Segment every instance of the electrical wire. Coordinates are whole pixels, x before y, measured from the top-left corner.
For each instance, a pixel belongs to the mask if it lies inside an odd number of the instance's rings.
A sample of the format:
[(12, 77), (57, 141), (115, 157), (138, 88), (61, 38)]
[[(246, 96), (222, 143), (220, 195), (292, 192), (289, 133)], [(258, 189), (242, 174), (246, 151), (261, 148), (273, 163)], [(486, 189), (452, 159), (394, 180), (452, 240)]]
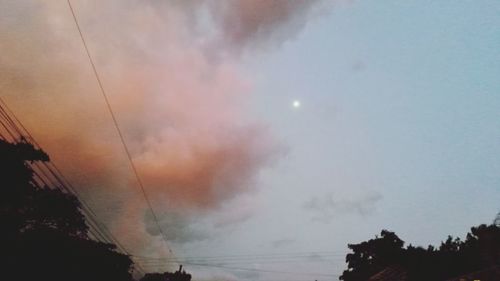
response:
[(199, 263), (186, 263), (186, 264), (194, 266), (208, 267), (226, 269), (230, 270), (243, 271), (257, 272), (268, 273), (291, 274), (295, 275), (312, 276), (338, 277), (338, 275), (325, 273), (321, 273), (301, 272), (297, 272), (283, 271), (273, 270), (257, 269), (253, 268), (237, 267), (225, 266), (219, 265), (215, 265)]
[[(86, 222), (89, 228), (88, 230), (92, 237), (98, 241), (104, 242), (110, 244), (114, 244), (120, 252), (128, 256), (132, 256), (126, 249), (110, 232), (105, 225), (100, 222), (95, 213), (82, 196), (71, 184), (53, 162), (44, 162), (40, 163), (36, 161), (30, 163), (34, 176), (41, 182), (34, 184), (40, 188), (54, 188), (77, 197), (81, 204), (80, 209), (84, 214), (87, 219)], [(1, 97), (0, 100), (0, 119), (6, 120), (10, 128), (4, 128), (10, 133), (13, 142), (27, 142), (31, 144), (37, 149), (43, 150), (39, 144)], [(136, 263), (137, 270), (144, 274), (145, 270), (138, 264)], [(2, 139), (7, 140), (1, 133)]]
[(157, 216), (154, 210), (146, 192), (144, 186), (134, 163), (128, 146), (125, 141), (124, 137), (117, 120), (102, 83), (96, 67), (93, 60), (88, 47), (74, 10), (70, 0), (67, 0), (68, 5), (84, 47), (86, 53), (90, 63), (100, 89), (100, 91), (104, 99), (107, 108), (109, 112), (114, 125), (116, 129), (125, 152), (136, 179), (144, 197), (147, 204), (152, 215), (156, 225), (164, 241), (169, 252), (173, 254), (173, 253), (167, 242), (166, 237), (161, 227)]
[[(220, 261), (221, 260), (238, 260), (261, 259), (269, 259), (292, 258), (304, 258), (327, 257), (333, 257), (337, 256), (344, 257), (345, 253), (341, 251), (329, 251), (317, 252), (314, 251), (310, 252), (297, 252), (283, 253), (261, 254), (249, 254), (209, 256), (187, 256), (182, 259), (189, 260), (208, 260), (212, 261), (216, 260)], [(142, 256), (134, 256), (135, 258), (145, 260), (154, 260), (167, 261), (178, 260), (175, 258), (162, 258)]]

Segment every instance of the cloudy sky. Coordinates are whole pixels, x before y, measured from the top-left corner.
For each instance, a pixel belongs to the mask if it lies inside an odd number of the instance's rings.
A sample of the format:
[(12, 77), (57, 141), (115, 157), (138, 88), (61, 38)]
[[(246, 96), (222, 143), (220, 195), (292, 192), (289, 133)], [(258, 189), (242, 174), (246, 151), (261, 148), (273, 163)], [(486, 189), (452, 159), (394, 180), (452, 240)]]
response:
[[(334, 280), (345, 268), (346, 245), (373, 237), (383, 229), (393, 230), (404, 240), (415, 245), (437, 244), (449, 234), (463, 237), (471, 225), (491, 222), (500, 207), (500, 17), (500, 4), (496, 1), (243, 1), (73, 1), (73, 6), (105, 90), (139, 174), (175, 258), (213, 266), (185, 265), (197, 280)], [(73, 183), (77, 185), (102, 220), (134, 255), (172, 259), (141, 193), (93, 73), (66, 1), (0, 1), (0, 90), (3, 97)], [(158, 271), (167, 267), (161, 261), (142, 261), (143, 267)]]

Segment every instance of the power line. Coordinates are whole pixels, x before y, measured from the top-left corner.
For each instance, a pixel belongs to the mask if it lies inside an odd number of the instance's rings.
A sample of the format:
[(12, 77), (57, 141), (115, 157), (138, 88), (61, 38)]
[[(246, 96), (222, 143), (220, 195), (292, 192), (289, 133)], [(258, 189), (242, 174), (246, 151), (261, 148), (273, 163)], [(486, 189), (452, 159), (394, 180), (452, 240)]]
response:
[(276, 264), (328, 264), (328, 265), (335, 264), (343, 264), (345, 263), (343, 259), (324, 259), (318, 260), (296, 259), (294, 260), (276, 260), (264, 261), (260, 260), (248, 261), (233, 261), (217, 262), (195, 261), (184, 261), (162, 262), (141, 262), (141, 265), (146, 266), (164, 266), (174, 264), (181, 264), (200, 263), (212, 265), (229, 266), (240, 265), (257, 264), (261, 265)]
[[(130, 255), (130, 257), (148, 267), (165, 266), (170, 263), (182, 263), (188, 265), (200, 267), (219, 268), (228, 270), (257, 272), (268, 273), (289, 274), (307, 276), (337, 277), (339, 275), (307, 272), (309, 273), (259, 269), (242, 267), (228, 266), (227, 261), (245, 262), (254, 261), (260, 261), (264, 260), (265, 263), (282, 262), (287, 259), (307, 258), (316, 257), (339, 257), (340, 253), (332, 251), (302, 252), (284, 253), (262, 254), (248, 254), (194, 257), (188, 257), (192, 260), (183, 260), (168, 258), (159, 258)], [(110, 239), (108, 231), (100, 227), (106, 227), (96, 220), (95, 214), (71, 185), (63, 175), (51, 161), (52, 168), (46, 163), (45, 167), (52, 175), (48, 175), (42, 167), (38, 167), (42, 174), (35, 171), (34, 172), (47, 186), (51, 185), (59, 189), (63, 189), (67, 192), (79, 197), (84, 207), (83, 211), (91, 218), (90, 232), (94, 229), (93, 235), (98, 239), (100, 238), (107, 241), (112, 240), (121, 248), (126, 251), (112, 235)], [(26, 141), (25, 136), (28, 137), (30, 142), (34, 144), (36, 148), (41, 149), (38, 143), (0, 97), (0, 122), (3, 118), (9, 126), (5, 126), (14, 140), (20, 139)], [(136, 265), (144, 273), (146, 272), (136, 261)], [(15, 121), (11, 119), (9, 115), (13, 116)], [(223, 262), (218, 264), (213, 262)], [(295, 260), (296, 263), (301, 260)], [(20, 124), (17, 127), (16, 123)], [(192, 259), (198, 259), (197, 261)]]
[[(38, 163), (36, 161), (30, 164), (34, 175), (38, 178), (42, 185), (35, 183), (39, 188), (54, 188), (77, 197), (81, 205), (79, 209), (84, 213), (89, 232), (95, 240), (107, 243), (114, 244), (118, 250), (130, 257), (132, 256), (126, 249), (110, 232), (105, 225), (99, 221), (96, 214), (80, 194), (64, 176), (53, 162), (46, 162)], [(26, 142), (31, 144), (37, 149), (43, 149), (1, 97), (0, 99), (0, 120), (5, 119), (11, 128), (3, 127), (8, 131), (14, 142)], [(137, 263), (135, 265), (140, 272), (145, 273), (144, 269)], [(1, 133), (0, 135), (3, 139), (7, 140)]]
[[(174, 260), (166, 258), (158, 258), (138, 256), (134, 256), (134, 258), (140, 259), (144, 266), (160, 266), (166, 264), (175, 262), (187, 265), (203, 267), (218, 268), (230, 270), (243, 271), (263, 272), (268, 273), (290, 274), (310, 276), (338, 277), (338, 275), (322, 273), (305, 273), (284, 271), (260, 269), (234, 266), (236, 264), (240, 261), (240, 263), (247, 262), (256, 262), (261, 261), (266, 264), (270, 263), (287, 262), (303, 262), (299, 259), (291, 261), (286, 259), (294, 258), (327, 257), (335, 257), (339, 258), (345, 255), (332, 251), (326, 252), (299, 252), (291, 253), (269, 254), (245, 255), (206, 256), (204, 257), (190, 257), (185, 260)], [(204, 260), (194, 260), (196, 259), (206, 259)]]
[[(37, 162), (33, 162), (31, 166), (32, 166), (34, 174), (42, 181), (42, 183), (48, 187), (54, 187), (64, 192), (72, 194), (78, 197), (83, 206), (82, 212), (83, 210), (91, 221), (98, 221), (94, 224), (105, 226), (97, 220), (97, 216), (79, 193), (63, 175), (54, 163), (50, 162), (49, 163), (43, 162), (41, 164)], [(23, 142), (27, 140), (38, 149), (43, 149), (4, 101), (0, 97), (0, 112), (5, 113), (3, 115), (8, 117), (12, 128), (17, 134), (19, 139)], [(110, 242), (115, 239), (112, 238), (105, 242)], [(46, 169), (50, 175), (45, 172)], [(13, 141), (17, 141), (16, 137)], [(14, 118), (13, 120), (10, 116)], [(99, 230), (103, 230), (99, 228)]]
[[(66, 184), (61, 181), (62, 173), (59, 177), (52, 169), (52, 167), (56, 169), (58, 168), (54, 165), (51, 166), (45, 162), (40, 163), (34, 161), (31, 165), (34, 174), (40, 183), (36, 183), (42, 188), (46, 187), (59, 189), (63, 192), (72, 194), (78, 197), (82, 207), (80, 208), (84, 213), (87, 219), (87, 223), (89, 227), (89, 231), (95, 239), (109, 243), (114, 239), (109, 239), (98, 226), (100, 223), (96, 221), (96, 216), (77, 191), (71, 187), (69, 183)], [(38, 149), (41, 149), (41, 147), (23, 125), (4, 101), (0, 97), (0, 116), (5, 119), (7, 119), (10, 126), (10, 130), (14, 131), (18, 135), (13, 137), (13, 141), (17, 143), (18, 139), (23, 142), (28, 138), (29, 142)], [(93, 215), (88, 214), (90, 210)], [(13, 120), (10, 116), (11, 114), (14, 119)]]
[[(184, 258), (224, 258), (245, 257), (260, 257), (278, 256), (283, 256), (310, 255), (321, 255), (338, 254), (342, 254), (345, 252), (341, 251), (309, 251), (305, 252), (285, 252), (281, 253), (257, 254), (233, 254), (227, 255), (205, 256), (189, 256)], [(135, 257), (144, 258), (154, 258), (156, 257), (141, 256), (137, 256)]]
[(293, 256), (271, 257), (259, 257), (243, 258), (233, 259), (229, 258), (217, 259), (190, 258), (178, 259), (145, 259), (137, 258), (144, 262), (154, 263), (169, 262), (181, 262), (185, 261), (187, 262), (191, 261), (191, 262), (195, 261), (212, 262), (240, 262), (263, 261), (272, 261), (295, 260), (317, 260), (329, 258), (330, 259), (336, 258), (337, 259), (346, 257), (344, 255), (308, 255), (304, 256)]
[[(208, 256), (191, 256), (183, 257), (183, 260), (206, 260), (210, 261), (239, 260), (267, 259), (273, 259), (296, 258), (310, 258), (333, 257), (344, 257), (345, 253), (342, 251), (330, 251), (316, 252), (299, 252), (283, 253), (261, 254), (250, 254), (230, 255)], [(169, 258), (167, 257), (163, 258), (143, 256), (133, 256), (135, 258), (147, 261), (168, 261), (179, 260), (175, 258)]]
[(320, 263), (338, 261), (343, 261), (343, 257), (328, 257), (330, 258), (311, 259), (307, 258), (297, 259), (279, 259), (265, 260), (261, 259), (232, 261), (230, 260), (215, 261), (203, 260), (182, 260), (160, 261), (146, 261), (140, 260), (142, 264), (155, 265), (167, 263), (176, 263), (180, 264), (192, 262), (202, 263), (219, 264), (237, 264), (260, 263), (286, 263), (309, 262)]
[(335, 256), (293, 257), (269, 258), (258, 258), (246, 259), (232, 260), (228, 259), (220, 260), (202, 260), (198, 259), (156, 260), (146, 260), (140, 259), (141, 264), (145, 266), (159, 266), (174, 263), (180, 264), (199, 263), (214, 265), (230, 265), (259, 264), (288, 264), (311, 263), (320, 264), (329, 263), (344, 263), (344, 256), (339, 256)]
[(226, 269), (230, 270), (245, 271), (256, 272), (269, 273), (290, 274), (308, 276), (317, 276), (334, 277), (338, 277), (338, 275), (325, 273), (297, 272), (283, 271), (273, 270), (257, 269), (253, 268), (235, 267), (225, 266), (219, 265), (215, 265), (199, 263), (185, 263), (189, 265), (196, 266), (209, 267)]
[(119, 136), (121, 142), (123, 146), (124, 150), (140, 188), (147, 204), (154, 219), (156, 225), (164, 241), (169, 252), (173, 254), (166, 240), (166, 236), (163, 231), (161, 227), (157, 216), (148, 197), (141, 179), (134, 163), (130, 152), (116, 118), (106, 93), (93, 60), (84, 37), (76, 16), (75, 12), (73, 8), (70, 0), (67, 0), (71, 13), (77, 28), (84, 47), (86, 53), (93, 70), (95, 76), (99, 86), (100, 90), (105, 102), (107, 108), (110, 114), (111, 118)]

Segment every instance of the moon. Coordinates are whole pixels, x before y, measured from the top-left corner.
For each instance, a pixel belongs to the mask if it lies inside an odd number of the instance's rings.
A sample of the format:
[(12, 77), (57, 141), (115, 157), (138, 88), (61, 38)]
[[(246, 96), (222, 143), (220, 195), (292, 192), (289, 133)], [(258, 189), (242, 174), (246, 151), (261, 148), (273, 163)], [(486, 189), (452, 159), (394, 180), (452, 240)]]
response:
[(298, 100), (294, 100), (292, 103), (292, 106), (295, 108), (300, 108), (301, 104), (302, 103)]

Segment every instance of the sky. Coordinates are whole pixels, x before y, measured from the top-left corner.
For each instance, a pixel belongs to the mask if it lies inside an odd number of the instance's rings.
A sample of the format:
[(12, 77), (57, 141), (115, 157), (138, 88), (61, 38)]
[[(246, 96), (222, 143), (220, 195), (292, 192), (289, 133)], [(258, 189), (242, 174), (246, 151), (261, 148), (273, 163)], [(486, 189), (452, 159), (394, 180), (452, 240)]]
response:
[[(348, 243), (364, 242), (387, 228), (411, 245), (437, 244), (449, 235), (464, 237), (471, 226), (491, 222), (500, 208), (500, 48), (500, 4), (496, 1), (296, 1), (207, 1), (151, 1), (72, 1), (105, 89), (147, 193), (176, 258), (252, 255), (218, 262), (216, 267), (186, 266), (196, 280), (334, 280), (342, 272)], [(78, 186), (109, 228), (134, 254), (155, 257), (170, 257), (134, 178), (66, 3), (27, 1), (1, 1), (0, 6), (1, 95), (72, 181)], [(254, 271), (237, 270), (226, 267), (250, 268)], [(152, 271), (166, 268), (154, 263)]]

